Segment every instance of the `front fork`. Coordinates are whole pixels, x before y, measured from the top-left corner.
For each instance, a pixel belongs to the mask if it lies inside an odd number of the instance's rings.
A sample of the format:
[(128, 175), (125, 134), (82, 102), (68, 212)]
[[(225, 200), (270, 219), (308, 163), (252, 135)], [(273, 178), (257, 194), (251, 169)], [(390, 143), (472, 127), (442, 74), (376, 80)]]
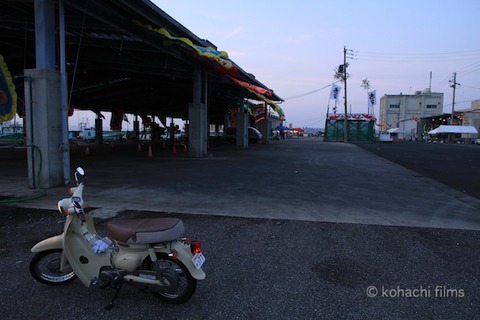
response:
[(60, 269), (63, 273), (64, 272), (67, 270), (71, 269), (70, 263), (69, 263), (64, 251), (63, 249), (62, 251), (62, 255), (60, 265)]

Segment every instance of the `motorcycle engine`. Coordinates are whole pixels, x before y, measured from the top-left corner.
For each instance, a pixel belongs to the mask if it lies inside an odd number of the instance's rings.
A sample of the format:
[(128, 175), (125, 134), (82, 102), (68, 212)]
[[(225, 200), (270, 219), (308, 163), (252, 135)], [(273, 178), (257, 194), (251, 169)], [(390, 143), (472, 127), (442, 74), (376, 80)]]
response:
[(177, 276), (174, 270), (170, 268), (162, 268), (161, 275), (160, 279), (158, 279), (158, 273), (154, 271), (144, 270), (137, 270), (134, 274), (142, 278), (152, 280), (160, 280), (161, 285), (151, 285), (139, 283), (128, 283), (139, 288), (155, 292), (166, 293), (172, 293), (172, 294), (176, 292), (178, 288), (178, 283)]

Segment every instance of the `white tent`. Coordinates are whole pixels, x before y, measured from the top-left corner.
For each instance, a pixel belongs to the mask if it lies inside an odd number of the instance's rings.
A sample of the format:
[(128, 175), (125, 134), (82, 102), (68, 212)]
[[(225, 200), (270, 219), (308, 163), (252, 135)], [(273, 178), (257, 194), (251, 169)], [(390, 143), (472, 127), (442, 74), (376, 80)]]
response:
[(452, 133), (467, 134), (478, 134), (478, 132), (474, 126), (467, 126), (447, 125), (440, 125), (439, 127), (428, 132), (428, 134)]
[(407, 133), (407, 132), (402, 130), (399, 128), (391, 128), (387, 130), (387, 133), (395, 133), (399, 134), (403, 133)]

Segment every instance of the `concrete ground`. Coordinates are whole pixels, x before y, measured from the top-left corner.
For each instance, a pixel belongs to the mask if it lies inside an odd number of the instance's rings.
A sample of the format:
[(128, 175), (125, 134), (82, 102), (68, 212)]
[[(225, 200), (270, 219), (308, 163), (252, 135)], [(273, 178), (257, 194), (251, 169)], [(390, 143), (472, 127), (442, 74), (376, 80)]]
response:
[[(181, 213), (332, 222), (470, 229), (480, 231), (480, 216), (476, 214), (480, 206), (480, 179), (476, 179), (480, 149), (473, 145), (453, 146), (460, 150), (471, 150), (473, 160), (463, 155), (446, 164), (443, 159), (451, 157), (456, 152), (449, 149), (442, 153), (447, 145), (432, 145), (422, 143), (381, 145), (369, 144), (375, 149), (399, 146), (404, 148), (390, 153), (409, 154), (410, 148), (426, 154), (432, 153), (427, 147), (436, 146), (441, 158), (435, 162), (417, 155), (420, 172), (413, 171), (365, 151), (368, 146), (338, 143), (324, 143), (314, 138), (274, 141), (269, 145), (252, 145), (249, 150), (238, 150), (232, 145), (212, 146), (210, 158), (190, 159), (181, 149), (174, 154), (170, 151), (154, 145), (150, 159), (146, 145), (140, 152), (137, 145), (111, 145), (100, 148), (91, 146), (87, 156), (84, 147), (72, 148), (71, 167), (84, 167), (88, 176), (84, 196), (88, 206), (102, 209), (108, 215), (126, 209)], [(4, 182), (0, 187), (0, 195), (14, 192), (16, 196), (32, 194), (26, 187), (26, 151), (19, 150), (13, 154), (0, 150), (0, 163)], [(67, 195), (65, 186), (47, 190), (47, 195), (35, 200), (15, 203), (22, 206), (49, 209), (55, 208), (57, 201)], [(439, 176), (453, 177), (445, 183), (455, 182), (475, 191), (465, 192), (461, 189), (444, 184), (436, 177), (422, 174), (432, 168), (440, 172)], [(460, 170), (469, 166), (473, 162), (477, 167), (460, 174)]]
[[(429, 167), (444, 168), (447, 173), (461, 166), (454, 181), (473, 178), (468, 168), (475, 168), (480, 148), (472, 145), (435, 146), (418, 144), (363, 145), (323, 143), (316, 139), (275, 141), (270, 145), (254, 145), (248, 150), (236, 150), (233, 146), (213, 145), (210, 158), (190, 159), (178, 150), (176, 154), (159, 146), (153, 147), (151, 159), (146, 148), (138, 151), (137, 146), (92, 147), (88, 156), (82, 148), (72, 150), (72, 166), (83, 166), (87, 172), (88, 178), (84, 196), (91, 213), (97, 217), (99, 234), (104, 232), (105, 223), (111, 219), (176, 215), (184, 219), (189, 235), (204, 242), (206, 280), (200, 282), (195, 296), (184, 305), (174, 306), (158, 303), (154, 298), (127, 287), (120, 294), (115, 307), (109, 311), (102, 309), (114, 292), (86, 288), (78, 281), (64, 287), (50, 287), (35, 282), (28, 274), (29, 250), (38, 240), (61, 232), (63, 218), (55, 213), (56, 201), (66, 194), (64, 187), (48, 190), (45, 196), (32, 201), (3, 204), (0, 208), (0, 268), (5, 277), (1, 291), (0, 310), (10, 319), (40, 319), (51, 318), (82, 319), (142, 319), (153, 317), (176, 319), (369, 319), (378, 318), (401, 319), (475, 319), (480, 312), (479, 283), (479, 198), (475, 197), (476, 184), (465, 184), (463, 189), (438, 180), (434, 174), (419, 172), (385, 159), (381, 153), (394, 154), (399, 162), (404, 153), (425, 151), (443, 159)], [(1, 190), (2, 199), (32, 195), (25, 187), (24, 156), (21, 150), (7, 152), (0, 149)], [(460, 160), (451, 154), (462, 153)]]

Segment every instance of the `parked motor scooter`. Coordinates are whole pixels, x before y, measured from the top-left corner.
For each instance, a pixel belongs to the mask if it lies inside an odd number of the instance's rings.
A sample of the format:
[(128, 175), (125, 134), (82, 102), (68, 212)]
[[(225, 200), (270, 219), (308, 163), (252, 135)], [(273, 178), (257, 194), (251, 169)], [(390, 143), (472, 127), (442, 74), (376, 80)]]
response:
[(191, 241), (189, 237), (184, 236), (184, 224), (179, 218), (161, 218), (114, 220), (109, 221), (106, 226), (107, 237), (101, 238), (97, 233), (92, 217), (85, 213), (83, 197), (84, 182), (79, 182), (79, 177), (84, 175), (84, 170), (79, 167), (75, 173), (76, 187), (71, 189), (72, 196), (59, 201), (57, 210), (66, 215), (66, 219), (63, 233), (37, 243), (31, 250), (35, 255), (30, 262), (30, 273), (39, 282), (51, 285), (60, 285), (68, 283), (78, 278), (88, 287), (97, 287), (102, 289), (110, 287), (116, 290), (112, 299), (105, 309), (111, 308), (123, 284), (127, 284), (152, 293), (164, 301), (177, 304), (187, 301), (195, 292), (198, 280), (203, 280), (206, 276), (202, 268), (205, 259), (200, 241)]

